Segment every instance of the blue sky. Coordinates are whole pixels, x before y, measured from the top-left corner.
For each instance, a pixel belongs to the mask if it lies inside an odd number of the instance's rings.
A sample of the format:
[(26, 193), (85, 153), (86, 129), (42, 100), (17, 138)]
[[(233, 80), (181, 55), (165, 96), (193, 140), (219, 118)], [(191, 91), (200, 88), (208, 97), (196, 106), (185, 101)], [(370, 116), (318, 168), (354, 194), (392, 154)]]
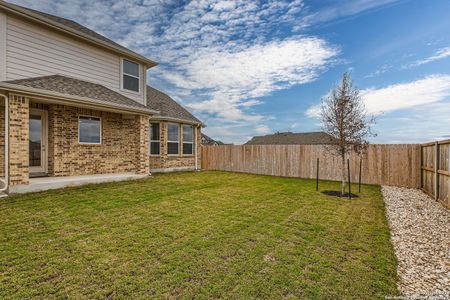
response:
[(130, 1), (54, 0), (15, 0), (11, 2), (75, 20), (158, 62), (159, 66), (149, 71), (148, 83), (165, 91), (186, 106), (208, 125), (204, 131), (214, 138), (238, 144), (244, 142), (254, 135), (262, 135), (280, 131), (304, 132), (321, 130), (316, 110), (322, 98), (339, 79), (344, 71), (350, 70), (369, 112), (377, 116), (376, 136), (370, 140), (374, 143), (410, 143), (450, 138), (450, 17), (450, 0), (352, 0), (234, 1), (212, 0), (193, 1), (149, 0)]

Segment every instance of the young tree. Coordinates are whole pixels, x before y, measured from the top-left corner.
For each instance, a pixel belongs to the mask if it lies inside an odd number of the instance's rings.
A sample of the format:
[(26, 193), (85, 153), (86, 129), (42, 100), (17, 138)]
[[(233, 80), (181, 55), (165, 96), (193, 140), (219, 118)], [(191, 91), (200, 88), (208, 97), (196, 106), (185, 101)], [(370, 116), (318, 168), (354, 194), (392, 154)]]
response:
[(342, 163), (342, 180), (341, 195), (343, 196), (345, 192), (346, 180), (346, 172), (345, 159), (346, 155), (353, 151), (360, 154), (365, 148), (368, 143), (366, 139), (370, 136), (375, 136), (371, 131), (371, 127), (375, 122), (374, 117), (368, 115), (358, 89), (354, 86), (349, 72), (345, 72), (342, 77), (340, 84), (336, 85), (322, 101), (321, 116), (324, 131), (335, 138), (336, 143), (326, 147), (328, 150), (340, 156)]

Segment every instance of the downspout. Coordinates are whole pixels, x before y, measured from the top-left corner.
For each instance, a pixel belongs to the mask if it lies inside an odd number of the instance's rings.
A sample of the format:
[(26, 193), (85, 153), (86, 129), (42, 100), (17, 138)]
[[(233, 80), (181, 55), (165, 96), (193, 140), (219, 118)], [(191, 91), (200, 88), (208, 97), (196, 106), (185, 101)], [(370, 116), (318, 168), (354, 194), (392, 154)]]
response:
[(195, 153), (195, 171), (199, 170), (198, 169), (198, 136), (197, 138), (198, 134), (198, 130), (199, 126), (196, 126), (196, 129), (194, 133), (195, 149), (194, 147)]
[(9, 100), (7, 96), (2, 94), (0, 94), (0, 96), (4, 99), (5, 105), (5, 150), (4, 157), (5, 161), (4, 164), (5, 178), (4, 180), (0, 178), (0, 181), (4, 183), (4, 187), (0, 188), (0, 192), (3, 192), (7, 190), (9, 186)]

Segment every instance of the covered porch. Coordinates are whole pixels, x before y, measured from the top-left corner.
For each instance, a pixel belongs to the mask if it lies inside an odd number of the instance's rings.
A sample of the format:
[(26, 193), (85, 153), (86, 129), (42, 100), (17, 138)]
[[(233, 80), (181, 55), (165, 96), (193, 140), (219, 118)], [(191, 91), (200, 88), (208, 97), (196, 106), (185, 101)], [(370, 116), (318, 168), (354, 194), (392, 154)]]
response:
[(75, 97), (59, 96), (27, 91), (9, 91), (0, 89), (0, 94), (5, 101), (1, 101), (0, 139), (1, 149), (0, 155), (1, 167), (0, 176), (4, 178), (2, 188), (11, 193), (22, 193), (82, 184), (142, 178), (150, 174), (149, 161), (149, 120), (151, 111), (138, 104), (128, 105), (90, 101), (81, 101)]

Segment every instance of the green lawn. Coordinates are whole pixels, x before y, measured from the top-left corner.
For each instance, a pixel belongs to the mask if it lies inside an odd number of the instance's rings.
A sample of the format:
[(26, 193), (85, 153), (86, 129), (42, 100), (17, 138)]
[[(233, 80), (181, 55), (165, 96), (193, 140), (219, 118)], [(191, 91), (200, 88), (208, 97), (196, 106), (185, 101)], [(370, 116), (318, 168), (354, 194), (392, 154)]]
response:
[[(144, 180), (96, 185), (10, 197), (0, 200), (0, 298), (170, 298), (346, 298), (371, 299), (396, 294), (396, 261), (391, 243), (379, 186), (363, 186), (362, 197), (351, 201), (324, 195), (315, 191), (315, 181), (220, 172), (160, 174)], [(338, 182), (321, 182), (320, 189), (339, 189)]]

